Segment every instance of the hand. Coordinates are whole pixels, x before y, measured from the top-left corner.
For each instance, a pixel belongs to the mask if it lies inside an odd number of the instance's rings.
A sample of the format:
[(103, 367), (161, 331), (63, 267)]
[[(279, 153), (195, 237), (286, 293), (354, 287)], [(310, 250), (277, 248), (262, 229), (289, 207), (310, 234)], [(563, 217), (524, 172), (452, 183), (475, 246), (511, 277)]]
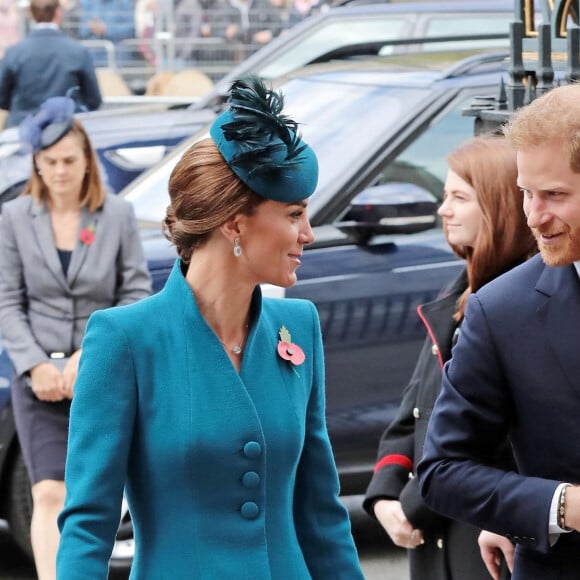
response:
[(74, 390), (74, 386), (76, 381), (81, 353), (81, 348), (71, 355), (62, 373), (64, 380), (64, 396), (69, 399), (72, 399)]
[(106, 24), (101, 19), (96, 18), (89, 20), (88, 25), (89, 30), (96, 36), (104, 36), (107, 30)]
[(407, 519), (402, 509), (400, 501), (396, 500), (378, 500), (374, 505), (374, 513), (380, 523), (392, 540), (397, 546), (413, 549), (424, 543), (423, 534), (421, 530), (413, 528), (412, 524)]
[(31, 387), (36, 397), (40, 400), (50, 402), (55, 402), (62, 401), (66, 396), (65, 382), (63, 376), (54, 364), (47, 362), (43, 362), (33, 367), (30, 371)]
[(255, 33), (253, 37), (253, 40), (255, 44), (266, 44), (272, 40), (273, 36), (273, 35), (272, 31), (268, 30), (263, 30)]
[(238, 35), (239, 29), (238, 25), (234, 24), (230, 24), (226, 27), (225, 34), (225, 38), (228, 40), (233, 40)]
[(480, 533), (478, 540), (481, 556), (487, 569), (494, 580), (499, 580), (500, 576), (499, 572), (499, 568), (501, 561), (501, 555), (503, 554), (510, 572), (512, 571), (513, 567), (515, 547), (510, 540), (503, 536), (485, 530)]
[(566, 489), (565, 506), (565, 522), (566, 526), (580, 532), (580, 486), (576, 485), (571, 485)]

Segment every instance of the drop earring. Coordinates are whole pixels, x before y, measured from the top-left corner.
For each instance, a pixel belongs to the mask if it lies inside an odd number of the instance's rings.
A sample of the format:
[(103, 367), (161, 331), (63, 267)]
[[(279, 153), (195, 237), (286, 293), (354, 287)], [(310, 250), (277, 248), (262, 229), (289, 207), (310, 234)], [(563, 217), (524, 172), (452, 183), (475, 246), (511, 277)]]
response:
[(239, 237), (234, 238), (233, 253), (235, 257), (240, 257), (242, 253), (242, 249), (241, 249)]

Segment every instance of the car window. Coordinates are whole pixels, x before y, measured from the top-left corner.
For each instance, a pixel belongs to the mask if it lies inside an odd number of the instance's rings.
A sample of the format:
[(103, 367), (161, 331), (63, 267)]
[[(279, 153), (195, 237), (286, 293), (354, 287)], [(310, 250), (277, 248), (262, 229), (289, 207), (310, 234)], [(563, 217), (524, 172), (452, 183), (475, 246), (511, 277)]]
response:
[[(282, 89), (286, 99), (288, 115), (301, 121), (301, 130), (305, 139), (316, 153), (319, 161), (319, 177), (317, 189), (310, 201), (310, 214), (314, 216), (319, 207), (326, 203), (327, 192), (335, 192), (335, 185), (344, 178), (345, 167), (367, 157), (367, 152), (376, 148), (393, 133), (394, 128), (416, 108), (417, 104), (428, 96), (429, 89), (424, 87), (400, 87), (394, 82), (387, 86), (375, 85), (370, 75), (367, 83), (360, 81), (355, 84), (341, 83), (339, 78), (335, 82), (313, 83), (303, 79), (294, 79), (284, 85)], [(356, 119), (356, 123), (344, 121)]]
[[(392, 133), (396, 125), (413, 111), (419, 102), (426, 98), (430, 90), (422, 86), (414, 87), (384, 86), (377, 84), (369, 73), (368, 81), (355, 84), (342, 83), (339, 78), (334, 82), (314, 82), (300, 78), (292, 79), (281, 87), (285, 99), (287, 115), (300, 121), (300, 129), (305, 140), (316, 152), (319, 163), (319, 179), (317, 189), (310, 201), (310, 215), (314, 216), (318, 208), (326, 202), (326, 193), (335, 191), (333, 185), (344, 178), (346, 164), (350, 165), (365, 157), (368, 150), (374, 149)], [(141, 221), (160, 223), (168, 203), (167, 186), (170, 174), (185, 148), (194, 141), (196, 136), (184, 146), (177, 149), (152, 170), (136, 181), (126, 196), (134, 205), (137, 217)], [(357, 119), (356, 123), (345, 123), (345, 119)]]
[[(373, 184), (378, 185), (394, 182), (412, 183), (428, 190), (438, 199), (442, 199), (443, 187), (447, 172), (446, 155), (463, 142), (473, 136), (473, 119), (462, 114), (463, 110), (473, 103), (474, 93), (468, 96), (464, 94), (420, 136), (398, 155), (392, 163), (382, 170)], [(487, 92), (482, 89), (477, 94)]]
[[(429, 17), (425, 26), (424, 36), (428, 37), (449, 36), (476, 34), (508, 34), (510, 18), (505, 14), (501, 15), (475, 14), (467, 14), (463, 17), (456, 15), (445, 15)], [(501, 47), (509, 47), (509, 38), (490, 40), (476, 40), (449, 42), (425, 43), (424, 48), (425, 52), (459, 50)]]
[(274, 79), (314, 61), (321, 56), (345, 46), (386, 41), (402, 37), (407, 33), (412, 15), (388, 15), (384, 16), (374, 15), (350, 20), (346, 23), (343, 18), (332, 21), (323, 21), (321, 26), (315, 31), (308, 30), (308, 38), (304, 35), (297, 37), (292, 45), (286, 47), (279, 56), (254, 72), (265, 79)]

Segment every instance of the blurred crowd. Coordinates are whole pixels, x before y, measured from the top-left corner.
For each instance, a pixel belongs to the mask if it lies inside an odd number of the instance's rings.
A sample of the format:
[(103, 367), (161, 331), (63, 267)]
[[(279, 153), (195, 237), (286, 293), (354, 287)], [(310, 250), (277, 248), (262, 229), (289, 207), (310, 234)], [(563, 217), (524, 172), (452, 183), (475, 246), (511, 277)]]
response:
[[(64, 16), (61, 29), (71, 37), (83, 41), (91, 49), (96, 66), (126, 66), (139, 61), (160, 70), (166, 68), (166, 63), (160, 61), (159, 43), (163, 45), (165, 54), (170, 53), (172, 69), (186, 68), (198, 62), (216, 59), (238, 61), (308, 16), (326, 9), (332, 0), (61, 0)], [(0, 0), (0, 60), (7, 47), (15, 43), (25, 35), (29, 26), (26, 11), (26, 3), (21, 0)]]

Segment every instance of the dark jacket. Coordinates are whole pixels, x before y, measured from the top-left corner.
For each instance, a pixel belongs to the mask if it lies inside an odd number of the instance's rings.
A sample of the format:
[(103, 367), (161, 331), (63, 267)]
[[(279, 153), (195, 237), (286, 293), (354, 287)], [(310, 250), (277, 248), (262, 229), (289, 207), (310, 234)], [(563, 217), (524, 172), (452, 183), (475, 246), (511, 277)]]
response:
[(0, 63), (0, 109), (7, 109), (9, 113), (6, 123), (6, 127), (17, 126), (28, 114), (35, 113), (47, 98), (57, 96), (70, 96), (76, 100), (79, 105), (79, 110), (95, 110), (101, 105), (102, 99), (92, 59), (87, 49), (65, 35), (60, 30), (49, 28), (35, 29), (22, 41), (8, 48), (3, 59)]
[[(434, 409), (424, 448), (424, 455), (417, 469), (424, 497), (435, 509), (512, 538), (516, 546), (514, 579), (577, 580), (580, 576), (580, 533), (562, 533), (555, 542), (549, 531), (549, 512), (554, 494), (559, 482), (580, 482), (580, 381), (580, 358), (578, 354), (578, 334), (580, 326), (580, 283), (574, 266), (549, 267), (539, 255), (488, 283), (469, 299), (460, 337), (443, 377), (441, 394)], [(511, 440), (518, 471), (494, 469), (488, 453), (507, 437)]]
[(457, 301), (467, 286), (466, 271), (435, 301), (419, 306), (418, 313), (426, 327), (428, 334), (409, 384), (405, 389), (397, 417), (386, 430), (380, 442), (377, 463), (363, 503), (365, 510), (374, 518), (373, 505), (378, 498), (399, 499), (406, 517), (414, 527), (423, 530), (425, 545), (409, 552), (411, 575), (412, 580), (456, 580), (464, 578), (486, 580), (490, 578), (481, 559), (477, 542), (479, 530), (469, 525), (453, 521), (437, 514), (428, 508), (422, 499), (415, 474), (416, 465), (421, 457), (429, 419), (441, 387), (442, 369), (445, 362), (451, 358), (451, 349), (458, 331), (457, 323), (453, 318)]

